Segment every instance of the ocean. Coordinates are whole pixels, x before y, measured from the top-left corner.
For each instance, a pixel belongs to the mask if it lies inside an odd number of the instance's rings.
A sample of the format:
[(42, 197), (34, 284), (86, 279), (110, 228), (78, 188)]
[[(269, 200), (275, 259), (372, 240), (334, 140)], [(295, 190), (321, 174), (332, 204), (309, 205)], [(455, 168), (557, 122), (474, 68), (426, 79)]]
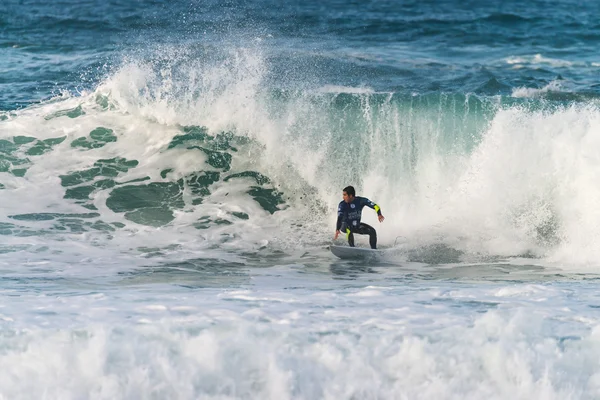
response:
[[(234, 1), (3, 0), (0, 8), (0, 399), (598, 399), (600, 395), (600, 85), (600, 3), (560, 1), (297, 1), (250, 0)], [(386, 219), (380, 224), (372, 210), (365, 208), (362, 221), (374, 226), (387, 256), (378, 260), (339, 260), (329, 250), (335, 231), (337, 205), (347, 184), (379, 205)], [(356, 236), (357, 246), (368, 247), (368, 236)]]

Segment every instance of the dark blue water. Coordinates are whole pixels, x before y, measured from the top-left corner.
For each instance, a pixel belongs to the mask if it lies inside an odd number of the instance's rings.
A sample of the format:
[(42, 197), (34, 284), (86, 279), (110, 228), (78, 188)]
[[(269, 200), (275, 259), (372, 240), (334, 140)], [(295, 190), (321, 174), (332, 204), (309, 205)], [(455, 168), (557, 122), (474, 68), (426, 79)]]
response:
[(515, 88), (542, 88), (556, 80), (570, 96), (557, 97), (571, 99), (595, 97), (600, 87), (597, 83), (599, 59), (596, 50), (600, 44), (600, 24), (595, 17), (600, 11), (600, 6), (592, 1), (581, 4), (570, 1), (497, 2), (469, 1), (374, 1), (362, 2), (330, 1), (294, 1), (281, 4), (271, 0), (234, 2), (133, 1), (126, 4), (114, 1), (69, 1), (51, 2), (6, 0), (1, 6), (0, 29), (0, 109), (16, 109), (68, 90), (92, 88), (125, 59), (146, 57), (161, 48), (188, 48), (185, 58), (213, 57), (212, 47), (218, 48), (226, 43), (242, 46), (260, 46), (268, 61), (270, 85), (275, 88), (317, 85), (366, 86), (379, 91), (410, 92), (452, 92), (488, 95), (510, 95)]

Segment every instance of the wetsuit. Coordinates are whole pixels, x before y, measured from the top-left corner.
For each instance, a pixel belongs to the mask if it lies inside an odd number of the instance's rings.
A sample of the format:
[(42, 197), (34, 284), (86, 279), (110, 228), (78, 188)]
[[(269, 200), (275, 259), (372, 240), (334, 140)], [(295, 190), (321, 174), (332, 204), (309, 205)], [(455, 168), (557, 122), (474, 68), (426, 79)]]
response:
[(369, 225), (360, 222), (363, 208), (367, 206), (373, 209), (377, 212), (378, 216), (381, 215), (381, 210), (378, 205), (366, 198), (356, 196), (351, 203), (347, 203), (344, 201), (340, 202), (338, 208), (338, 216), (336, 230), (345, 229), (349, 245), (354, 248), (354, 238), (353, 233), (362, 234), (367, 234), (371, 237), (369, 241), (372, 249), (376, 249), (377, 237), (375, 229)]

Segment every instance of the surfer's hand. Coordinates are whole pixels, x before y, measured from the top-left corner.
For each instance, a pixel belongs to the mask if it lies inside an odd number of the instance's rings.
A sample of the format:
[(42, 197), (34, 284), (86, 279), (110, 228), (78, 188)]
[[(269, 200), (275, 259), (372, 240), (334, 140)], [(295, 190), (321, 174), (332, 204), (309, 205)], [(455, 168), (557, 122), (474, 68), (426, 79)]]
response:
[(379, 222), (383, 222), (385, 218), (384, 217), (383, 215), (378, 215), (378, 218)]
[(334, 240), (337, 240), (338, 236), (339, 236), (340, 232), (338, 229), (335, 233)]

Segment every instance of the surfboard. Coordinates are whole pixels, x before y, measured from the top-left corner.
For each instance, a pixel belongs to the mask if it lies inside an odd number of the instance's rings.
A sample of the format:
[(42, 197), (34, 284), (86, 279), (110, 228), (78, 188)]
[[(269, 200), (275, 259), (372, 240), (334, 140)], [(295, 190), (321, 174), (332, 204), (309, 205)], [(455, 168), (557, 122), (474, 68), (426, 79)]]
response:
[(381, 251), (376, 249), (353, 247), (345, 246), (341, 246), (331, 245), (330, 248), (331, 252), (336, 256), (342, 259), (376, 259), (381, 256)]

